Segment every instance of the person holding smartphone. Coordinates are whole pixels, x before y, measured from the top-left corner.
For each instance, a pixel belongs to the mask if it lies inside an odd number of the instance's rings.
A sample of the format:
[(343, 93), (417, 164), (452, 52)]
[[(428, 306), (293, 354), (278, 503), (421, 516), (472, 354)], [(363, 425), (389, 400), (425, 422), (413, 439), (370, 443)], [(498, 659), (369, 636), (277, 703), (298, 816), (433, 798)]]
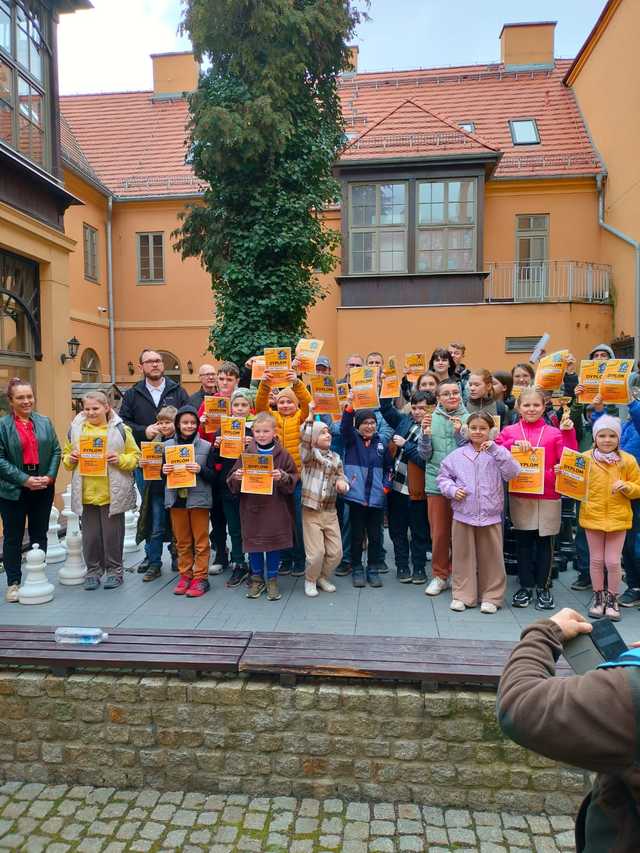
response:
[(594, 627), (577, 611), (565, 608), (550, 618), (538, 621), (525, 628), (502, 674), (498, 693), (497, 712), (499, 725), (507, 737), (524, 747), (552, 759), (598, 774), (592, 789), (583, 802), (576, 819), (576, 850), (580, 853), (614, 850), (618, 853), (637, 853), (640, 836), (640, 775), (636, 758), (640, 747), (640, 703), (636, 698), (640, 693), (640, 655), (625, 655), (625, 663), (612, 662), (579, 676), (555, 678), (555, 666), (565, 644), (582, 634), (590, 634)]

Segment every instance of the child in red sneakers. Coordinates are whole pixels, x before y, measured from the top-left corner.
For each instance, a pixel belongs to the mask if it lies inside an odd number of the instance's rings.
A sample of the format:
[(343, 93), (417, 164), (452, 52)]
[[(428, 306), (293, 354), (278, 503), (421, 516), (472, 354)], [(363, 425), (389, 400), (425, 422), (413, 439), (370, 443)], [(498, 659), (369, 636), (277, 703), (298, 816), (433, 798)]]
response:
[[(176, 542), (180, 577), (173, 594), (199, 597), (209, 590), (208, 567), (210, 554), (209, 529), (209, 512), (212, 501), (212, 485), (214, 478), (214, 457), (212, 445), (198, 435), (199, 418), (195, 407), (188, 405), (179, 409), (175, 419), (175, 437), (165, 442), (165, 448), (177, 445), (194, 444), (195, 462), (186, 463), (186, 469), (196, 473), (196, 485), (189, 488), (172, 489), (165, 486), (165, 507), (170, 510), (171, 523)], [(174, 465), (165, 463), (162, 470), (166, 476), (173, 470)]]

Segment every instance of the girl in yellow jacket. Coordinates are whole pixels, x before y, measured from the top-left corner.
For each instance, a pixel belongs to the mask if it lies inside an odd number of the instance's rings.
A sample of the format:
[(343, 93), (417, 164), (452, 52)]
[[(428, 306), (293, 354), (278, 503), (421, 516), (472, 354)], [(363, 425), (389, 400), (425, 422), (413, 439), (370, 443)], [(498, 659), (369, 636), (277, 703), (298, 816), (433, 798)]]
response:
[[(130, 429), (111, 407), (105, 394), (99, 391), (89, 391), (83, 399), (83, 411), (74, 418), (63, 453), (63, 466), (73, 472), (71, 484), (71, 505), (74, 512), (82, 518), (82, 538), (83, 554), (87, 568), (84, 586), (86, 590), (97, 590), (102, 575), (106, 574), (104, 589), (112, 589), (122, 585), (123, 578), (124, 512), (136, 508), (133, 470), (137, 467), (140, 453)], [(86, 466), (81, 471), (80, 460), (86, 451), (81, 445), (88, 444), (87, 439), (91, 440), (93, 452), (99, 457), (89, 461), (95, 470), (91, 473)]]
[[(297, 376), (294, 370), (290, 370), (287, 378), (293, 385), (279, 391), (275, 396), (276, 412), (271, 411), (269, 401), (272, 385), (270, 371), (265, 371), (264, 376), (259, 385), (255, 402), (256, 413), (263, 411), (272, 413), (276, 422), (276, 434), (281, 444), (294, 459), (298, 473), (302, 467), (300, 452), (300, 428), (308, 416), (311, 397), (305, 385)], [(303, 576), (305, 572), (305, 554), (303, 540), (301, 502), (301, 481), (298, 481), (293, 495), (295, 510), (295, 543), (293, 548), (284, 552), (279, 571), (280, 575), (290, 574), (297, 576)]]
[(590, 461), (586, 495), (581, 504), (579, 521), (586, 534), (590, 557), (590, 572), (593, 590), (593, 598), (588, 611), (591, 618), (607, 617), (615, 621), (621, 619), (617, 599), (621, 578), (621, 558), (626, 532), (632, 525), (632, 510), (630, 500), (640, 498), (640, 469), (634, 457), (619, 448), (621, 425), (619, 418), (603, 415), (594, 422), (593, 429), (594, 447), (584, 455)]

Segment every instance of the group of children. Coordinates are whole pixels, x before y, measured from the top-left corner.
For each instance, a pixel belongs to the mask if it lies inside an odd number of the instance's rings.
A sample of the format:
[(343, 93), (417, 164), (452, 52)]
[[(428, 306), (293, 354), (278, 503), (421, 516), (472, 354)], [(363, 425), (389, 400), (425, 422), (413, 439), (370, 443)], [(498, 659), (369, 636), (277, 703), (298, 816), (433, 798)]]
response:
[[(384, 544), (385, 513), (394, 550), (397, 581), (426, 585), (425, 593), (434, 597), (452, 586), (451, 610), (460, 611), (480, 605), (481, 613), (492, 614), (504, 605), (506, 582), (503, 547), (505, 519), (513, 526), (520, 586), (512, 598), (512, 606), (553, 609), (552, 572), (554, 541), (561, 526), (561, 498), (555, 488), (556, 471), (564, 448), (573, 449), (593, 435), (587, 493), (579, 508), (579, 523), (588, 543), (593, 598), (589, 615), (618, 619), (622, 548), (634, 518), (631, 502), (640, 499), (640, 470), (634, 456), (621, 447), (622, 424), (597, 399), (588, 411), (575, 402), (576, 383), (573, 372), (564, 381), (573, 399), (571, 416), (553, 408), (553, 400), (535, 387), (531, 364), (519, 364), (511, 371), (468, 370), (463, 364), (464, 346), (455, 344), (433, 351), (428, 370), (413, 381), (403, 378), (400, 398), (380, 398), (380, 409), (354, 409), (350, 392), (339, 420), (315, 414), (311, 394), (294, 369), (288, 373), (289, 387), (277, 389), (268, 370), (256, 389), (238, 387), (240, 370), (227, 361), (218, 368), (218, 395), (230, 398), (230, 415), (246, 419), (245, 451), (272, 457), (272, 494), (242, 492), (243, 462), (220, 456), (220, 433), (208, 433), (204, 406), (160, 409), (157, 416), (158, 436), (166, 446), (194, 444), (194, 460), (185, 467), (195, 475), (195, 487), (170, 489), (165, 481), (173, 466), (164, 460), (161, 481), (145, 481), (141, 519), (151, 552), (145, 582), (160, 576), (163, 541), (174, 541), (179, 575), (174, 594), (197, 598), (209, 591), (210, 525), (222, 525), (222, 542), (229, 536), (231, 547), (228, 588), (247, 584), (247, 597), (279, 600), (278, 575), (305, 575), (304, 590), (309, 597), (335, 590), (332, 574), (351, 575), (353, 586), (380, 588), (386, 567)], [(87, 589), (97, 589), (106, 570), (105, 588), (121, 585), (124, 512), (135, 505), (133, 470), (145, 465), (131, 433), (100, 391), (86, 394), (83, 411), (72, 422), (62, 463), (72, 471), (72, 506), (82, 519)], [(506, 485), (521, 469), (510, 450), (537, 454), (545, 468), (542, 494), (509, 494)], [(78, 476), (79, 436), (102, 435), (107, 447), (108, 477)], [(381, 353), (369, 353), (367, 365), (382, 367)], [(609, 348), (603, 344), (589, 355), (613, 357)], [(347, 360), (347, 367), (362, 366), (364, 359), (354, 355)], [(317, 371), (327, 373), (331, 367), (324, 358)], [(640, 589), (633, 588), (632, 603), (640, 603)], [(428, 556), (433, 570), (427, 579)]]

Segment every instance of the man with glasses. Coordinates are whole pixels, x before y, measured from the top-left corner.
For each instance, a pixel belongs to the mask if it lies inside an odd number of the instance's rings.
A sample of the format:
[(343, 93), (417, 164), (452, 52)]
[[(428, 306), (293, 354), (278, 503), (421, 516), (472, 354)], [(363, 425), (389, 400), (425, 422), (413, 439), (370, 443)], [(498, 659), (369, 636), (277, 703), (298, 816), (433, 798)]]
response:
[(198, 376), (201, 383), (201, 388), (190, 397), (190, 403), (198, 410), (203, 403), (205, 396), (214, 396), (218, 394), (217, 375), (217, 370), (214, 365), (205, 363), (201, 365), (198, 371)]
[[(124, 393), (119, 414), (125, 424), (129, 426), (138, 445), (143, 441), (151, 441), (159, 435), (160, 428), (157, 422), (157, 412), (165, 406), (174, 406), (177, 410), (189, 403), (189, 397), (186, 391), (174, 381), (164, 376), (165, 368), (164, 361), (158, 352), (148, 349), (143, 349), (139, 358), (139, 363), (142, 379)], [(145, 558), (138, 567), (138, 573), (146, 573), (150, 567), (149, 554), (149, 541), (145, 545)], [(137, 488), (142, 496), (144, 492), (144, 480), (142, 470), (138, 468), (134, 471)]]
[(346, 364), (346, 374), (337, 382), (344, 383), (349, 383), (350, 373), (351, 368), (359, 368), (364, 366), (364, 360), (362, 356), (358, 354), (353, 354), (347, 357)]

